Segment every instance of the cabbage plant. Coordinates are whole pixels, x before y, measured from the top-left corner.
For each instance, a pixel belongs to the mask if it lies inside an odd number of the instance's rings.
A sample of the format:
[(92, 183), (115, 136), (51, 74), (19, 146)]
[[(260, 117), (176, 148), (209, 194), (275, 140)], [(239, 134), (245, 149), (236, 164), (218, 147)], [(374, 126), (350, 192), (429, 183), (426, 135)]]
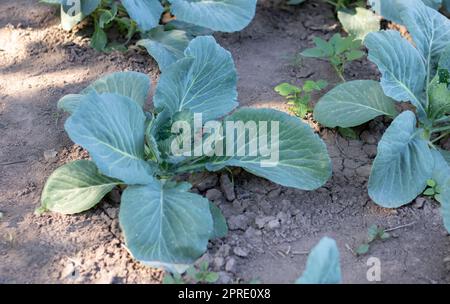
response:
[[(212, 36), (202, 36), (192, 40), (184, 52), (184, 56), (168, 67), (162, 73), (153, 98), (154, 112), (148, 112), (144, 110), (150, 88), (150, 79), (144, 74), (133, 72), (121, 72), (108, 75), (96, 81), (81, 92), (63, 97), (58, 106), (71, 114), (64, 125), (69, 137), (88, 151), (93, 160), (80, 160), (63, 165), (50, 176), (43, 190), (40, 211), (53, 211), (65, 214), (79, 213), (96, 206), (107, 193), (118, 186), (124, 189), (121, 200), (119, 218), (127, 248), (136, 259), (152, 266), (163, 266), (172, 271), (184, 269), (206, 251), (208, 240), (224, 236), (227, 231), (226, 222), (218, 207), (200, 195), (190, 192), (191, 185), (176, 178), (179, 174), (203, 171), (218, 171), (230, 166), (240, 167), (249, 172), (284, 186), (307, 190), (312, 190), (322, 186), (331, 176), (331, 165), (325, 144), (308, 125), (285, 113), (269, 109), (242, 108), (234, 111), (237, 106), (237, 79), (236, 70), (230, 53), (218, 45)], [(267, 131), (266, 143), (277, 144), (279, 158), (276, 164), (261, 166), (266, 156), (246, 153), (229, 155), (210, 154), (204, 145), (199, 155), (175, 155), (170, 148), (177, 145), (180, 134), (172, 127), (179, 122), (191, 123), (193, 113), (202, 113), (203, 122), (192, 140), (216, 138), (215, 147), (222, 145), (234, 150), (248, 151), (252, 145), (263, 140), (261, 136), (253, 136), (248, 132), (233, 141), (227, 139), (235, 137), (234, 130), (219, 137), (217, 131), (225, 122), (246, 126), (254, 121), (262, 132)], [(278, 133), (274, 132), (271, 122), (276, 122)], [(211, 128), (209, 122), (216, 122), (216, 128)]]
[(301, 277), (297, 278), (296, 284), (338, 284), (342, 282), (340, 262), (340, 255), (335, 240), (324, 236), (320, 241), (311, 251), (308, 257), (306, 267)]
[[(139, 31), (145, 40), (141, 41), (140, 45), (145, 46), (151, 55), (159, 61), (161, 56), (179, 58), (190, 40), (195, 36), (212, 33), (212, 31), (231, 32), (239, 31), (248, 25), (255, 15), (256, 0), (119, 0), (41, 0), (41, 2), (61, 5), (61, 22), (64, 29), (69, 30), (88, 16), (93, 16), (95, 28), (91, 45), (99, 51), (106, 51), (114, 49), (123, 49), (125, 45), (137, 31)], [(105, 31), (111, 26), (115, 26), (124, 32), (127, 39), (125, 44), (119, 44), (115, 43), (107, 45), (107, 36)], [(159, 25), (162, 17), (167, 11), (176, 18), (163, 26)]]
[[(314, 112), (315, 119), (326, 127), (352, 127), (360, 125), (380, 115), (385, 115), (395, 119), (386, 131), (378, 146), (378, 152), (373, 165), (368, 186), (369, 196), (380, 206), (393, 208), (402, 206), (414, 200), (427, 186), (427, 181), (433, 179), (437, 184), (440, 192), (436, 197), (441, 203), (445, 226), (450, 232), (450, 169), (445, 159), (448, 152), (440, 150), (436, 144), (443, 138), (450, 134), (450, 93), (449, 89), (450, 77), (450, 20), (435, 10), (424, 5), (420, 0), (403, 2), (400, 8), (400, 15), (412, 38), (412, 42), (401, 36), (399, 32), (390, 30), (367, 34), (365, 44), (369, 51), (369, 60), (377, 65), (381, 73), (381, 81), (365, 80), (350, 81), (334, 88), (319, 101)], [(416, 111), (407, 110), (398, 115), (395, 102), (410, 102)]]

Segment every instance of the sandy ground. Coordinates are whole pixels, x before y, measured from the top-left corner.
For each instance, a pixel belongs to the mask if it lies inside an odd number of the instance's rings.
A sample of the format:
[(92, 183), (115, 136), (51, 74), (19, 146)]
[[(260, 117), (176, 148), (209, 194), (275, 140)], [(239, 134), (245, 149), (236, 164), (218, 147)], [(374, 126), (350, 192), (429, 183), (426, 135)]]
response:
[[(124, 247), (117, 219), (118, 201), (116, 196), (107, 197), (97, 208), (76, 216), (63, 216), (56, 214), (34, 215), (44, 182), (54, 169), (65, 162), (87, 157), (86, 153), (70, 141), (64, 131), (63, 124), (66, 117), (57, 111), (56, 102), (65, 94), (76, 93), (100, 76), (114, 71), (131, 70), (147, 73), (156, 84), (159, 72), (153, 60), (140, 49), (132, 48), (126, 53), (100, 54), (89, 48), (89, 27), (68, 33), (61, 30), (55, 10), (32, 0), (0, 1), (0, 210), (3, 214), (0, 224), (0, 283), (111, 283), (156, 283), (161, 281), (163, 272), (140, 265), (133, 260)], [(448, 283), (450, 279), (449, 267), (443, 260), (450, 255), (450, 239), (443, 227), (437, 203), (427, 200), (424, 204), (417, 202), (396, 210), (378, 208), (368, 197), (366, 188), (371, 163), (376, 153), (376, 144), (389, 121), (378, 119), (358, 129), (361, 140), (346, 140), (331, 130), (320, 129), (311, 122), (326, 142), (333, 161), (334, 172), (331, 180), (317, 191), (309, 192), (282, 187), (242, 172), (234, 172), (236, 200), (229, 202), (222, 196), (215, 201), (227, 216), (230, 232), (226, 238), (212, 242), (202, 260), (210, 261), (212, 269), (220, 273), (220, 282), (247, 282), (254, 279), (267, 283), (291, 283), (303, 272), (307, 252), (325, 235), (336, 238), (341, 253), (343, 278), (345, 283), (366, 283), (367, 261), (370, 256), (381, 260), (381, 278), (383, 283)], [(288, 8), (270, 1), (262, 1), (258, 7), (256, 18), (249, 27), (240, 33), (215, 35), (219, 42), (233, 54), (239, 73), (239, 93), (241, 105), (287, 109), (282, 98), (273, 91), (273, 87), (284, 81), (300, 84), (307, 79), (325, 79), (333, 85), (339, 80), (325, 62), (305, 59), (301, 65), (293, 65), (293, 57), (298, 51), (310, 46), (312, 36), (329, 37), (340, 29), (330, 7), (318, 1), (311, 1), (299, 7)], [(351, 251), (364, 241), (368, 227), (373, 224), (388, 228), (411, 224), (407, 227), (395, 230), (391, 239), (373, 244), (368, 256), (356, 257)], [(378, 74), (374, 66), (364, 59), (350, 65), (346, 76), (350, 79), (376, 79)], [(218, 175), (203, 176), (211, 182), (207, 188), (221, 189)], [(203, 195), (207, 189), (197, 186)]]

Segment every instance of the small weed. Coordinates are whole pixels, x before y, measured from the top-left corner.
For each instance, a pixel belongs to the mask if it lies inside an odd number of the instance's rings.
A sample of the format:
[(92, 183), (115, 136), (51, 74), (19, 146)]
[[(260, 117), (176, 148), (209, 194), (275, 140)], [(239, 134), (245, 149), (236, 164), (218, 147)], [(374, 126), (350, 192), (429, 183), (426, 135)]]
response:
[(441, 191), (440, 187), (437, 184), (435, 180), (431, 179), (430, 179), (428, 180), (427, 181), (427, 187), (423, 193), (425, 196), (429, 196), (435, 198), (437, 201), (436, 196), (437, 194), (438, 196), (441, 192)]
[(319, 58), (330, 62), (340, 79), (344, 82), (346, 81), (344, 75), (346, 63), (362, 58), (365, 54), (361, 49), (362, 45), (362, 41), (354, 38), (353, 36), (343, 37), (337, 33), (328, 41), (327, 41), (319, 37), (314, 37), (313, 40), (315, 44), (315, 47), (304, 50), (301, 54), (302, 56), (312, 58)]
[(367, 254), (370, 249), (370, 245), (375, 241), (377, 240), (381, 240), (383, 241), (390, 238), (391, 236), (387, 231), (386, 233), (385, 229), (374, 224), (368, 228), (367, 238), (366, 242), (365, 242), (359, 246), (358, 247), (355, 251), (356, 255), (360, 256), (361, 255)]
[(282, 96), (288, 100), (288, 103), (291, 107), (291, 111), (296, 115), (301, 118), (305, 118), (308, 113), (312, 112), (312, 108), (310, 105), (312, 91), (319, 91), (325, 88), (328, 84), (325, 80), (314, 81), (308, 80), (302, 87), (298, 87), (287, 83), (283, 83), (275, 87), (274, 90)]
[(189, 267), (186, 272), (186, 276), (182, 277), (179, 273), (172, 274), (168, 273), (164, 276), (163, 283), (166, 284), (175, 284), (198, 283), (215, 283), (219, 279), (219, 275), (215, 272), (209, 271), (209, 264), (207, 261), (203, 261), (196, 269), (194, 266)]

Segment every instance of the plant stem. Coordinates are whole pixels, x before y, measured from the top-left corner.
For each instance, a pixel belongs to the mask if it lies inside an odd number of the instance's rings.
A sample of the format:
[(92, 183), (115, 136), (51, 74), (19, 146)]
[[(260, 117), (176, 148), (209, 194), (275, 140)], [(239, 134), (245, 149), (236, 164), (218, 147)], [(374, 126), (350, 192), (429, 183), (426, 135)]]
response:
[(446, 126), (444, 127), (436, 128), (431, 130), (431, 133), (435, 133), (445, 131), (450, 130), (450, 126)]
[(383, 230), (385, 231), (383, 232), (389, 232), (403, 228), (405, 228), (411, 226), (415, 224), (415, 222), (411, 222), (413, 223), (406, 224), (391, 228)]
[(446, 132), (442, 134), (436, 138), (431, 141), (432, 145), (433, 144), (438, 141), (447, 136), (450, 134), (450, 132)]
[(339, 69), (336, 65), (332, 65), (336, 72), (339, 78), (344, 82), (346, 82), (346, 80), (343, 75), (343, 70)]
[(435, 120), (435, 123), (441, 123), (445, 122), (450, 121), (450, 116), (445, 116), (445, 117)]

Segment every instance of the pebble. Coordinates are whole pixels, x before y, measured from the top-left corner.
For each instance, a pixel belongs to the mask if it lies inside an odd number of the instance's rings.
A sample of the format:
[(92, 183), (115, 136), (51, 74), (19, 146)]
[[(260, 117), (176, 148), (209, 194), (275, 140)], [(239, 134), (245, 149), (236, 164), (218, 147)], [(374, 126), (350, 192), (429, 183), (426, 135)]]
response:
[(44, 159), (47, 161), (55, 161), (58, 154), (53, 148), (52, 150), (48, 150), (44, 151)]
[(414, 208), (418, 209), (422, 209), (424, 206), (426, 202), (426, 199), (421, 197), (417, 197), (413, 205), (414, 207)]
[(0, 221), (4, 216), (3, 212), (0, 212)]
[(364, 152), (366, 153), (369, 158), (374, 158), (377, 154), (377, 146), (375, 145), (364, 145), (363, 148)]
[(234, 186), (227, 174), (222, 174), (220, 178), (220, 183), (221, 189), (224, 194), (226, 199), (229, 201), (231, 201), (235, 200), (236, 196), (235, 193)]
[(218, 190), (213, 188), (208, 190), (207, 191), (205, 195), (208, 200), (212, 201), (216, 201), (221, 199), (222, 197), (222, 193)]
[(235, 271), (236, 267), (236, 262), (234, 258), (231, 258), (226, 262), (225, 269), (228, 273), (229, 272), (233, 273)]
[(61, 279), (73, 279), (75, 275), (75, 266), (72, 262), (68, 262), (70, 263), (67, 263), (61, 272), (60, 277), (61, 275)]
[(246, 257), (248, 256), (248, 252), (247, 250), (240, 247), (236, 247), (233, 249), (233, 253), (237, 256), (242, 257)]
[(273, 190), (268, 193), (268, 198), (272, 199), (277, 198), (279, 197), (281, 192), (281, 188), (277, 188)]
[[(218, 181), (218, 177), (216, 174), (202, 173), (204, 174), (196, 175), (194, 178), (195, 180), (191, 182), (192, 183), (194, 187), (201, 191), (205, 191), (212, 188), (216, 186)], [(196, 183), (195, 179), (196, 180), (198, 180)]]
[(230, 230), (246, 230), (249, 224), (249, 220), (245, 215), (241, 214), (236, 216), (231, 216), (228, 221), (228, 225)]
[(222, 257), (215, 257), (213, 261), (213, 265), (215, 268), (216, 269), (220, 269), (224, 264), (224, 258)]
[(376, 144), (377, 140), (376, 140), (375, 136), (374, 136), (367, 131), (363, 131), (360, 136), (362, 140), (369, 144)]
[(267, 223), (273, 219), (275, 218), (273, 217), (258, 217), (255, 219), (255, 223), (256, 225), (259, 229), (263, 229), (266, 224)]
[(270, 230), (274, 230), (280, 227), (280, 223), (279, 220), (275, 219), (270, 221), (267, 223), (267, 228)]
[(371, 165), (365, 165), (356, 169), (356, 171), (357, 175), (362, 177), (366, 177), (366, 178), (370, 176), (371, 170)]

